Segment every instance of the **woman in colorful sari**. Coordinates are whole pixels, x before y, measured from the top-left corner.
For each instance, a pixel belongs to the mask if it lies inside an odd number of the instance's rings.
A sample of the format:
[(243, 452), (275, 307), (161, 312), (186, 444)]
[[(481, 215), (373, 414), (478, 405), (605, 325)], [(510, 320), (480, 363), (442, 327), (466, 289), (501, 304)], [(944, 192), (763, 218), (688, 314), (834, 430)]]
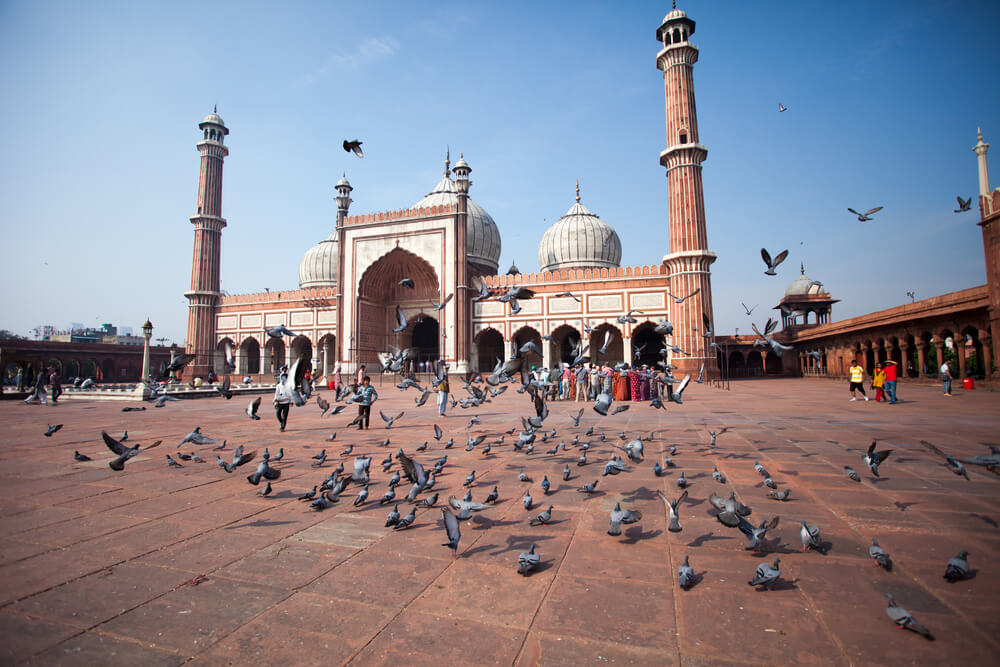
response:
[(614, 400), (621, 401), (628, 400), (628, 389), (627, 372), (623, 370), (621, 371), (615, 372), (613, 383), (613, 396)]
[(642, 376), (640, 380), (640, 401), (650, 401), (650, 371), (644, 364), (641, 368), (641, 372)]
[(641, 380), (638, 368), (632, 367), (628, 374), (630, 393), (630, 399), (637, 402), (641, 400)]

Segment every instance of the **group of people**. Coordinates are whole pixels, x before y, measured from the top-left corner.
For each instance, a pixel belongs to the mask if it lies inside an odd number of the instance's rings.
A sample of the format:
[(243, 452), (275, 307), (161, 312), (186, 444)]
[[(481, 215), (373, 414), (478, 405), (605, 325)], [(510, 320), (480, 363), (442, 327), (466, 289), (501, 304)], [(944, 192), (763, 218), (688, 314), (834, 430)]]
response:
[[(356, 382), (352, 385), (353, 401), (359, 408), (357, 420), (358, 430), (369, 429), (371, 406), (378, 399), (378, 395), (371, 383), (371, 379), (366, 373), (365, 365), (360, 365), (356, 375)], [(280, 371), (274, 394), (273, 401), (280, 431), (285, 431), (289, 412), (293, 400), (291, 391), (287, 383), (288, 377), (288, 366), (283, 366)], [(301, 381), (301, 388), (304, 397), (308, 398), (312, 391), (313, 381), (311, 370), (307, 370)], [(334, 376), (334, 387), (335, 395), (339, 395), (344, 386), (341, 367), (337, 366)]]
[(53, 366), (48, 366), (43, 371), (38, 373), (35, 379), (34, 386), (30, 394), (25, 400), (25, 404), (46, 404), (46, 384), (48, 384), (51, 395), (51, 404), (56, 405), (59, 397), (63, 392), (58, 372)]
[[(887, 401), (890, 405), (898, 402), (896, 391), (898, 378), (897, 372), (898, 370), (896, 361), (888, 360), (876, 364), (875, 369), (872, 375), (871, 387), (875, 394), (876, 402)], [(856, 360), (852, 360), (849, 370), (850, 382), (849, 389), (852, 401), (856, 401), (855, 391), (859, 392), (865, 401), (870, 401), (864, 390), (864, 369)]]
[(618, 369), (613, 368), (608, 364), (580, 364), (572, 365), (567, 363), (552, 369), (532, 367), (531, 376), (535, 382), (547, 386), (550, 399), (556, 400), (593, 401), (601, 393), (610, 393), (616, 401), (648, 401), (658, 396), (658, 381), (659, 371), (644, 365), (631, 367), (626, 363)]

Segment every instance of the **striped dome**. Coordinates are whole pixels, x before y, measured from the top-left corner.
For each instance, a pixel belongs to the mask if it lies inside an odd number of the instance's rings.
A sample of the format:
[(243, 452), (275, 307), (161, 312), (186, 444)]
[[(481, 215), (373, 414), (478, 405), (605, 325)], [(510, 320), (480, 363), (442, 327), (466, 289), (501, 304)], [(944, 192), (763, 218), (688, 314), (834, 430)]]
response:
[(540, 243), (538, 258), (541, 272), (572, 268), (616, 268), (620, 265), (621, 255), (621, 241), (612, 227), (588, 210), (579, 200), (578, 194), (577, 201), (564, 216), (545, 232)]
[[(467, 242), (467, 257), (469, 262), (485, 267), (492, 273), (497, 272), (501, 249), (501, 239), (496, 223), (485, 210), (469, 198), (467, 202), (467, 222), (466, 226)], [(413, 206), (414, 208), (447, 205), (457, 205), (458, 195), (454, 183), (447, 174), (431, 192)]]
[(304, 255), (300, 263), (299, 272), (299, 288), (319, 286), (335, 286), (337, 282), (339, 269), (339, 251), (335, 232), (331, 236), (309, 249)]

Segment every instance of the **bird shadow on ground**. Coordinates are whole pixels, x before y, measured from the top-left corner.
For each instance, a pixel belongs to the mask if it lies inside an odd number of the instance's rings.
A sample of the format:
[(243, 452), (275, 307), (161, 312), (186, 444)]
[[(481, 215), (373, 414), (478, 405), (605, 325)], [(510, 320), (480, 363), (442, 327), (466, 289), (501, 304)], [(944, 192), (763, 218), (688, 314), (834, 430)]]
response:
[(737, 454), (732, 453), (728, 453), (721, 458), (728, 459), (735, 459), (748, 460), (754, 457), (749, 453)]
[(622, 498), (630, 501), (643, 500), (652, 500), (657, 498), (656, 492), (653, 490), (646, 487), (640, 487), (631, 491), (622, 492)]
[(726, 536), (716, 535), (710, 532), (699, 536), (690, 542), (689, 542), (687, 546), (692, 547), (698, 547), (703, 546), (706, 542), (730, 539)]
[(969, 515), (969, 516), (973, 518), (977, 518), (981, 520), (994, 528), (1000, 528), (1000, 526), (995, 520), (990, 517), (983, 515), (974, 513)]
[(641, 526), (634, 526), (625, 530), (624, 533), (627, 539), (621, 541), (624, 544), (634, 544), (642, 540), (651, 539), (660, 535), (664, 532), (659, 529), (652, 530), (647, 532), (642, 530)]
[(910, 507), (919, 504), (918, 502), (910, 502), (902, 503), (898, 501), (895, 501), (895, 505), (900, 511), (904, 511)]
[(793, 580), (778, 579), (769, 590), (776, 591), (781, 591), (796, 590), (799, 579), (797, 578)]
[(229, 530), (244, 528), (266, 528), (296, 523), (292, 521), (275, 521), (259, 520), (254, 522), (230, 526), (225, 526), (224, 529)]
[(480, 529), (480, 528), (484, 529), (516, 525), (525, 520), (511, 520), (507, 521), (500, 519), (494, 519), (484, 516), (474, 515), (471, 520), (475, 528)]
[(761, 540), (757, 548), (748, 550), (754, 558), (766, 558), (773, 554), (778, 554), (785, 555), (801, 553), (801, 550), (793, 550), (786, 544), (782, 543), (780, 538), (775, 538), (772, 540)]
[(536, 544), (542, 541), (554, 539), (554, 536), (544, 535), (537, 535), (529, 537), (515, 536), (507, 536), (507, 543), (506, 548), (498, 545), (497, 550), (491, 553), (492, 556), (497, 556), (512, 551), (518, 550), (525, 551), (531, 548), (532, 544)]
[(784, 470), (778, 469), (777, 471), (780, 473), (787, 475), (793, 476), (797, 476), (799, 475), (798, 471), (788, 470)]
[(302, 494), (293, 493), (291, 490), (284, 490), (277, 493), (272, 493), (269, 497), (273, 499), (286, 498), (298, 498), (298, 496)]
[(704, 498), (696, 499), (689, 496), (685, 499), (684, 503), (689, 506), (695, 507), (704, 503), (708, 500)]

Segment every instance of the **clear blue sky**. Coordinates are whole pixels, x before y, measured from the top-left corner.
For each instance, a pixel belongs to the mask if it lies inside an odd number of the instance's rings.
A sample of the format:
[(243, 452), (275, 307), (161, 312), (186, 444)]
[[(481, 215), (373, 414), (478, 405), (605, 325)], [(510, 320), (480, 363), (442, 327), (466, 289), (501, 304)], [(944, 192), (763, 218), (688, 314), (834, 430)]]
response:
[[(149, 315), (159, 336), (184, 339), (196, 193), (198, 122), (216, 104), (231, 131), (224, 183), (223, 288), (231, 293), (296, 287), (300, 256), (334, 229), (333, 185), (344, 169), (354, 187), (352, 213), (410, 207), (440, 180), (446, 144), (465, 155), (473, 170), (472, 197), (496, 219), (503, 237), (502, 271), (514, 260), (523, 272), (537, 269), (537, 247), (544, 229), (569, 209), (578, 177), (584, 204), (615, 228), (623, 240), (623, 264), (658, 263), (667, 251), (666, 177), (657, 156), (665, 146), (662, 76), (655, 66), (655, 32), (670, 2), (143, 3), (2, 1), (0, 5), (0, 204), (4, 277), (0, 326), (24, 334), (41, 324), (113, 322), (136, 327)], [(974, 146), (977, 125), (994, 145), (994, 184), (1000, 184), (1000, 59), (998, 2), (762, 2), (689, 0), (680, 4), (698, 24), (692, 40), (702, 51), (694, 72), (701, 139), (710, 151), (703, 171), (710, 247), (720, 255), (712, 273), (717, 331), (749, 330), (739, 301), (771, 308), (798, 273), (799, 261), (838, 298), (835, 320), (902, 303), (910, 289), (922, 298), (986, 282), (978, 213), (954, 214), (956, 195), (973, 196), (978, 186)], [(792, 252), (776, 278), (764, 277), (760, 246)], [(859, 223), (844, 209), (885, 206), (872, 223)], [(361, 161), (340, 149), (343, 138), (362, 138), (367, 156)]]

